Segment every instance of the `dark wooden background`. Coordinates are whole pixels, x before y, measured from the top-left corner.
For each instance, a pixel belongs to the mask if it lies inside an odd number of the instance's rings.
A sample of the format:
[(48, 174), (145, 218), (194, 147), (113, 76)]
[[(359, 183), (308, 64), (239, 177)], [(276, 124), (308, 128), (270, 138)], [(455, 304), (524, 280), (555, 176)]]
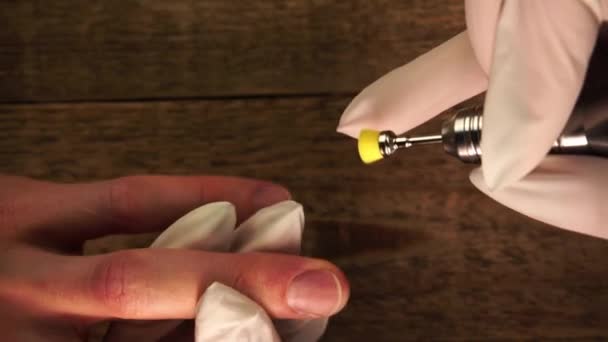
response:
[[(430, 146), (366, 168), (357, 158), (355, 142), (334, 132), (340, 113), (358, 90), (387, 71), (409, 61), (465, 28), (462, 1), (414, 0), (267, 0), (261, 1), (191, 0), (14, 0), (0, 3), (0, 172), (68, 182), (99, 179), (134, 174), (221, 174), (257, 177), (286, 184), (307, 210), (306, 254), (328, 258), (344, 268), (352, 283), (352, 299), (347, 309), (332, 320), (326, 341), (356, 341), (542, 339), (608, 339), (608, 242), (555, 229), (519, 215), (485, 198), (467, 182), (469, 169)], [(151, 237), (127, 237), (99, 242), (90, 250), (103, 251), (125, 246), (144, 245)], [(439, 125), (437, 119), (421, 129), (431, 130)]]

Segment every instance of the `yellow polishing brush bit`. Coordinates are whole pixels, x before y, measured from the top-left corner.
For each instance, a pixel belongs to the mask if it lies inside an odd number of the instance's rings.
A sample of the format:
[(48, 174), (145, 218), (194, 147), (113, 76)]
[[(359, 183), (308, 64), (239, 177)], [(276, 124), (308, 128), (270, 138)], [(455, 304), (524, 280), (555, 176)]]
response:
[(394, 133), (390, 131), (386, 131), (362, 130), (359, 136), (358, 145), (358, 149), (361, 160), (366, 164), (370, 164), (389, 156), (399, 149), (408, 148), (412, 146), (421, 144), (440, 143), (442, 142), (442, 136), (440, 135), (418, 137), (398, 136)]

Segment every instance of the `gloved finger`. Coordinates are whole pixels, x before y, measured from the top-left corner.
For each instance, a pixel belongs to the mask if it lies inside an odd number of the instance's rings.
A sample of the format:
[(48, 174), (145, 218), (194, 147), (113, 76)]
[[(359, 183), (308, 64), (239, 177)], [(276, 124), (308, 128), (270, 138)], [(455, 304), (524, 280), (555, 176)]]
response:
[(283, 187), (267, 182), (237, 178), (206, 176), (199, 177), (139, 176), (85, 184), (59, 184), (38, 182), (36, 187), (23, 187), (29, 189), (17, 196), (0, 200), (0, 215), (5, 215), (1, 219), (8, 226), (14, 226), (15, 230), (31, 239), (42, 237), (46, 240), (78, 244), (85, 240), (111, 234), (152, 232), (164, 229), (172, 222), (189, 211), (205, 203), (221, 201), (228, 201), (235, 205), (238, 216), (242, 221), (259, 209), (290, 198), (288, 191)]
[(200, 302), (196, 319), (195, 342), (235, 341), (264, 342), (280, 342), (281, 340), (275, 330), (271, 320), (262, 308), (257, 303), (235, 290), (219, 283), (214, 283), (207, 289)]
[(491, 190), (512, 184), (534, 169), (546, 155), (564, 127), (573, 109), (584, 80), (588, 62), (596, 42), (600, 19), (600, 9), (597, 2), (562, 0), (549, 1), (537, 0), (522, 1), (504, 1), (497, 27), (489, 85), (485, 103), (482, 141), (483, 161), (482, 168), (486, 183)]
[(491, 65), (494, 47), (496, 32), (496, 27), (504, 0), (465, 0), (465, 13), (467, 28), (467, 32), (477, 61), (486, 75), (490, 74)]
[(47, 309), (67, 315), (71, 314), (89, 317), (135, 319), (185, 319), (194, 317), (197, 300), (210, 283), (219, 281), (241, 292), (257, 302), (271, 315), (278, 318), (298, 318), (333, 315), (344, 307), (349, 294), (347, 280), (339, 269), (326, 261), (286, 255), (268, 254), (228, 254), (186, 250), (159, 249), (128, 250), (103, 255), (80, 257), (58, 255), (39, 250), (21, 248), (7, 251), (0, 260), (0, 269), (4, 270), (0, 276), (0, 295), (24, 302), (44, 303)]
[(356, 138), (362, 129), (390, 130), (400, 133), (414, 128), (452, 106), (484, 91), (487, 86), (487, 77), (477, 62), (467, 34), (463, 32), (406, 65), (392, 71), (367, 87), (352, 101), (343, 114), (337, 131)]
[(234, 233), (234, 239), (232, 251), (241, 253), (248, 252), (271, 252), (276, 253), (299, 254), (304, 224), (304, 214), (302, 206), (298, 203), (293, 201), (285, 201), (259, 211), (246, 221), (239, 226)]
[(522, 180), (496, 191), (491, 191), (483, 180), (482, 172), (478, 168), (470, 176), (472, 183), (483, 192), (498, 202), (508, 207), (535, 219), (558, 227), (597, 237), (608, 238), (608, 229), (606, 225), (608, 218), (608, 161), (600, 158), (580, 156), (549, 156), (530, 174)]

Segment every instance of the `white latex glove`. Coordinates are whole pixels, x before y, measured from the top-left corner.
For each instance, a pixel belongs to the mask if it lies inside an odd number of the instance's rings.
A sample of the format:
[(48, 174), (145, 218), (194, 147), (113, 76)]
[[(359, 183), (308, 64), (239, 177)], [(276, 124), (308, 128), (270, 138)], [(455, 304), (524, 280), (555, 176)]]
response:
[[(222, 252), (269, 252), (299, 254), (301, 237), (304, 226), (304, 213), (301, 205), (292, 201), (286, 201), (261, 210), (242, 224), (235, 231), (236, 215), (234, 207), (229, 203), (224, 202), (208, 204), (189, 213), (177, 221), (160, 235), (150, 248), (183, 248)], [(285, 341), (317, 341), (325, 330), (327, 319), (316, 319), (300, 321), (279, 320), (274, 324), (262, 308), (249, 298), (233, 289), (215, 282), (206, 290), (201, 298), (196, 319), (196, 342), (232, 341), (281, 341), (280, 337)], [(107, 336), (107, 341), (139, 341), (157, 340), (174, 330), (182, 322), (178, 321), (166, 321), (164, 322), (114, 323)]]
[(341, 118), (338, 131), (354, 137), (363, 129), (392, 130), (400, 133), (411, 129), (450, 107), (486, 90), (482, 147), (484, 164), (470, 175), (471, 181), (482, 191), (499, 202), (526, 215), (556, 226), (603, 238), (608, 238), (608, 206), (608, 161), (600, 158), (565, 156), (546, 156), (552, 144), (562, 131), (573, 109), (582, 86), (590, 57), (596, 41), (600, 24), (608, 15), (608, 0), (557, 0), (468, 0), (466, 4), (467, 30), (408, 64), (391, 72), (366, 88), (350, 104)]

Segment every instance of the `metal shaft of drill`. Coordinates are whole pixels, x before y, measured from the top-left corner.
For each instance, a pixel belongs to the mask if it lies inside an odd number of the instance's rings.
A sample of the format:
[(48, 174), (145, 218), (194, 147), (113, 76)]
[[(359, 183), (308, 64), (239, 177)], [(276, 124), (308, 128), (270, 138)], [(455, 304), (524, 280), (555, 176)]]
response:
[(442, 143), (442, 135), (432, 135), (430, 136), (423, 136), (415, 137), (403, 136), (399, 136), (395, 139), (395, 143), (398, 148), (407, 148), (411, 147), (415, 145), (420, 145), (429, 144)]

